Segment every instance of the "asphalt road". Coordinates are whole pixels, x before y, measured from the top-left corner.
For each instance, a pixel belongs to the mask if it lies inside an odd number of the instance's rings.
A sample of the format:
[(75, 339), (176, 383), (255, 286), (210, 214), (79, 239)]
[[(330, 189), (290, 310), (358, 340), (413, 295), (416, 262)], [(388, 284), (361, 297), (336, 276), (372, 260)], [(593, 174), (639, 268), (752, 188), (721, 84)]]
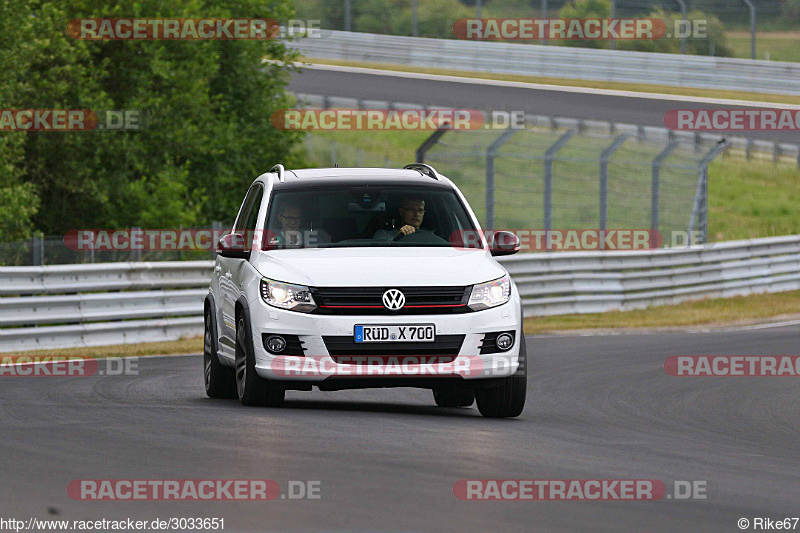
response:
[[(475, 408), (435, 408), (429, 391), (397, 389), (330, 392), (288, 392), (284, 409), (246, 408), (234, 401), (206, 399), (203, 389), (200, 356), (140, 359), (138, 375), (81, 377), (0, 377), (0, 509), (0, 518), (103, 519), (144, 519), (199, 516), (225, 518), (225, 531), (310, 530), (471, 531), (737, 531), (738, 518), (766, 517), (774, 519), (800, 515), (800, 405), (796, 378), (682, 378), (666, 376), (662, 364), (669, 355), (800, 355), (800, 326), (748, 331), (528, 338), (531, 369), (526, 409), (518, 420), (482, 419)], [(285, 491), (289, 480), (321, 480), (320, 500), (255, 502), (86, 502), (69, 499), (65, 488), (72, 479), (275, 479)], [(707, 481), (706, 500), (638, 502), (464, 502), (452, 494), (456, 480), (471, 479), (659, 479), (671, 487), (674, 480)]]
[[(288, 88), (295, 92), (324, 95), (472, 109), (518, 110), (533, 114), (612, 121), (641, 125), (664, 127), (664, 115), (671, 109), (717, 109), (728, 108), (739, 109), (741, 107), (645, 98), (564, 92), (559, 90), (551, 90), (497, 86), (483, 83), (463, 83), (317, 69), (308, 68), (294, 75)], [(800, 144), (800, 135), (795, 131), (774, 131), (770, 132), (734, 132), (733, 136)]]

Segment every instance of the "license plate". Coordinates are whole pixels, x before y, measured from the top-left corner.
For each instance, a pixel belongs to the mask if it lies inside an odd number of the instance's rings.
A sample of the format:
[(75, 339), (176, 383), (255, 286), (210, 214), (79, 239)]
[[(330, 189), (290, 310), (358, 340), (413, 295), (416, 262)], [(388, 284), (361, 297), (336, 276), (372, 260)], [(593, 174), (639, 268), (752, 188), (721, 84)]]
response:
[(435, 342), (435, 326), (432, 324), (423, 324), (421, 325), (393, 325), (389, 326), (381, 325), (355, 325), (355, 343), (361, 343), (409, 342)]

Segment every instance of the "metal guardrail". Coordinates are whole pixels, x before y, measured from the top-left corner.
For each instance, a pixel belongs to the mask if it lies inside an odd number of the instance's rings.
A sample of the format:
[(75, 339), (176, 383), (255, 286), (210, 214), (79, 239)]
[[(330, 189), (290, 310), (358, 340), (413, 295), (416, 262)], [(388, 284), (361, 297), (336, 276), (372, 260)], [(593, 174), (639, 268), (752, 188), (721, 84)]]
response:
[[(0, 268), (0, 352), (171, 340), (203, 333), (202, 302), (212, 273), (213, 261), (137, 263)], [(703, 247), (646, 251), (574, 252), (531, 253), (500, 258), (515, 280), (522, 294), (525, 316), (600, 312), (635, 309), (706, 297), (724, 297), (762, 292), (775, 292), (800, 289), (800, 235), (719, 243)]]
[(642, 52), (622, 51), (447, 39), (437, 39), (324, 30), (320, 39), (302, 39), (291, 42), (288, 46), (301, 51), (306, 57), (394, 64), (479, 72), (629, 83), (636, 83), (782, 94), (800, 94), (800, 63), (780, 62)]
[(763, 292), (776, 292), (800, 289), (800, 236), (780, 237), (726, 242), (685, 249), (665, 249), (648, 251), (564, 252), (528, 254), (508, 257), (502, 261), (514, 278), (521, 293), (526, 315), (552, 315), (572, 313), (589, 313), (637, 309), (707, 297), (726, 297)]
[(202, 334), (203, 323), (202, 314), (204, 297), (207, 292), (213, 266), (213, 261), (183, 261), (179, 262), (136, 262), (29, 267), (0, 267), (0, 352), (163, 341)]

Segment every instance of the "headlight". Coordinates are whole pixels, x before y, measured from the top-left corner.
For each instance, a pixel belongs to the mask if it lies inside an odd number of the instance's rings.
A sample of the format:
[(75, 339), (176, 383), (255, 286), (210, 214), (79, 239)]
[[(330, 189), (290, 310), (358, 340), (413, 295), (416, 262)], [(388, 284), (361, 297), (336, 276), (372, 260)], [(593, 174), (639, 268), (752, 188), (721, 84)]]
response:
[(501, 278), (484, 283), (474, 285), (471, 294), (468, 304), (470, 308), (476, 311), (501, 305), (509, 301), (511, 293), (511, 283), (509, 275), (507, 274)]
[(262, 299), (268, 304), (275, 307), (283, 309), (308, 313), (312, 311), (317, 307), (311, 294), (308, 287), (274, 281), (265, 278), (261, 280), (260, 287)]

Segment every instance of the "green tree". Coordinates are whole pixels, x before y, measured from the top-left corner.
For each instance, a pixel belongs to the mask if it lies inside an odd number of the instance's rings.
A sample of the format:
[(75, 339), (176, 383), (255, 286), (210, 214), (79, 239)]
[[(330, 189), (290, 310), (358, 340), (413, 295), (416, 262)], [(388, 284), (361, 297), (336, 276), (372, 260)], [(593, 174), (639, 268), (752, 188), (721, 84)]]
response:
[[(73, 39), (65, 33), (67, 22), (72, 18), (186, 18), (273, 18), (283, 22), (294, 15), (288, 1), (247, 0), (231, 4), (222, 1), (180, 0), (121, 0), (109, 3), (102, 0), (28, 1), (20, 17), (33, 23), (34, 44), (10, 41), (12, 55), (26, 46), (35, 47), (19, 86), (4, 107), (137, 110), (147, 113), (148, 120), (142, 131), (40, 132), (23, 135), (23, 158), (15, 163), (20, 181), (33, 186), (42, 204), (34, 219), (37, 228), (47, 233), (58, 233), (77, 228), (118, 227), (164, 227), (206, 225), (213, 220), (232, 220), (245, 189), (253, 179), (277, 162), (298, 164), (295, 146), (301, 134), (275, 130), (269, 121), (273, 111), (293, 105), (284, 92), (290, 69), (282, 64), (295, 58), (282, 40), (174, 41), (157, 40), (95, 41)], [(14, 152), (4, 148), (1, 162)], [(278, 61), (261, 64), (264, 58)]]
[[(701, 11), (690, 11), (686, 16), (694, 28), (699, 20), (705, 23), (706, 37), (686, 37), (686, 53), (692, 55), (712, 55), (726, 57), (734, 54), (728, 45), (724, 25), (717, 17)], [(665, 37), (657, 40), (633, 40), (619, 41), (618, 49), (650, 52), (671, 53), (679, 54), (681, 50), (681, 39)], [(681, 20), (681, 13), (667, 12), (662, 9), (657, 9), (646, 15), (646, 17), (664, 20), (667, 32), (673, 32), (677, 22)]]
[[(33, 185), (23, 181), (25, 156), (24, 145), (26, 138), (24, 132), (0, 132), (0, 241), (11, 241), (26, 238), (31, 234), (33, 227), (32, 217), (37, 213), (39, 200)], [(24, 0), (9, 0), (0, 4), (0, 70), (3, 74), (3, 80), (0, 84), (0, 109), (13, 109), (15, 102), (19, 101), (30, 88), (26, 80), (26, 75), (41, 45), (36, 40), (35, 21), (24, 15)]]
[[(456, 0), (426, 0), (418, 2), (418, 33), (420, 37), (443, 38), (454, 38), (453, 25), (458, 19), (474, 17), (474, 10), (468, 8)], [(393, 33), (401, 35), (411, 35), (412, 29), (412, 10), (408, 7), (397, 14), (393, 19)]]
[(782, 7), (782, 13), (785, 18), (791, 22), (795, 23), (800, 22), (800, 0), (784, 0)]
[[(563, 6), (559, 13), (560, 18), (576, 19), (587, 18), (609, 18), (611, 15), (611, 5), (610, 0), (573, 0)], [(559, 43), (568, 46), (587, 48), (609, 48), (608, 41), (596, 40), (566, 40)]]

